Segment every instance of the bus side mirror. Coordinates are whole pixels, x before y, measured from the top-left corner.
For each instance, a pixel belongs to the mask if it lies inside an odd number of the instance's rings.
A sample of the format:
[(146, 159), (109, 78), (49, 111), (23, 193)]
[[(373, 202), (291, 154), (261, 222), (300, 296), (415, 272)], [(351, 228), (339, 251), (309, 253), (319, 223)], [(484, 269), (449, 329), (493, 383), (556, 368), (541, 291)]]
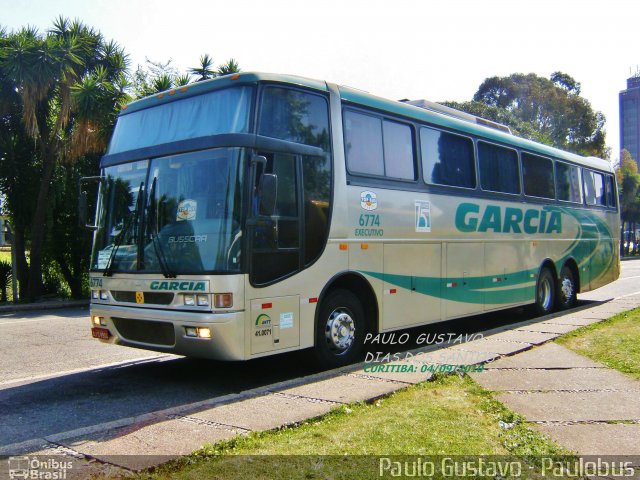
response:
[(271, 216), (274, 214), (275, 210), (277, 195), (277, 175), (273, 174), (266, 174), (266, 173), (261, 176), (258, 190), (259, 215)]
[(79, 180), (78, 213), (78, 222), (79, 226), (92, 230), (97, 230), (96, 219), (94, 219), (94, 224), (88, 224), (88, 202), (87, 193), (83, 187), (85, 183), (92, 182), (96, 182), (100, 185), (104, 181), (104, 177), (98, 176), (93, 177), (84, 177)]
[(86, 227), (87, 223), (87, 208), (88, 210), (87, 201), (87, 196), (86, 192), (80, 192), (78, 203), (78, 226), (82, 227)]

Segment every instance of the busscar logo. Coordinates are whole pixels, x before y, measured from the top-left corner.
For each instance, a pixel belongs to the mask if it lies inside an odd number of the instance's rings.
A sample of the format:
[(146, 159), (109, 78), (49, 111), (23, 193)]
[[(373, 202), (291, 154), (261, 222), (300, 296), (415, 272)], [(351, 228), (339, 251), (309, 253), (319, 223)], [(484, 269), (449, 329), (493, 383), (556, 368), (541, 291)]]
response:
[(377, 196), (375, 192), (369, 191), (362, 191), (361, 194), (361, 207), (368, 211), (376, 210), (378, 205)]

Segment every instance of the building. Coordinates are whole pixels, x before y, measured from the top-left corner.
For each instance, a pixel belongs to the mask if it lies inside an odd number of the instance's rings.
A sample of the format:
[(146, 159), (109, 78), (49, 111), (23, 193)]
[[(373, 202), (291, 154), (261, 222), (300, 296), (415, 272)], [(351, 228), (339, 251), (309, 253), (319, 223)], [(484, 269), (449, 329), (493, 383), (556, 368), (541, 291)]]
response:
[(627, 80), (627, 89), (620, 92), (619, 97), (620, 125), (620, 140), (621, 150), (626, 149), (630, 152), (633, 159), (639, 161), (640, 145), (640, 71), (633, 76)]

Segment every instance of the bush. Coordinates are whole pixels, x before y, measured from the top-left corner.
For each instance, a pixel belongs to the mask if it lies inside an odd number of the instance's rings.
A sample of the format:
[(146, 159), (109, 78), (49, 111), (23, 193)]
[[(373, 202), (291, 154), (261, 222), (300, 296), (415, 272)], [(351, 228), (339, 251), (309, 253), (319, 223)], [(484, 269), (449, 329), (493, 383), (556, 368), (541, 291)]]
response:
[(11, 284), (12, 276), (12, 264), (4, 260), (0, 260), (0, 302), (8, 302), (8, 289)]

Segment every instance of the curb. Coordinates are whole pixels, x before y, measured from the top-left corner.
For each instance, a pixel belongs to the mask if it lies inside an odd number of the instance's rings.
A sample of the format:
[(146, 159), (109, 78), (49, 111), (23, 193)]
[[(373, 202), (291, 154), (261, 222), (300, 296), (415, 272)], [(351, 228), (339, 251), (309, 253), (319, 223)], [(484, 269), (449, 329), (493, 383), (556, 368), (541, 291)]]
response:
[(8, 305), (0, 306), (0, 314), (27, 311), (49, 310), (69, 308), (82, 307), (89, 307), (89, 299), (85, 300), (59, 301), (39, 302), (35, 303)]

